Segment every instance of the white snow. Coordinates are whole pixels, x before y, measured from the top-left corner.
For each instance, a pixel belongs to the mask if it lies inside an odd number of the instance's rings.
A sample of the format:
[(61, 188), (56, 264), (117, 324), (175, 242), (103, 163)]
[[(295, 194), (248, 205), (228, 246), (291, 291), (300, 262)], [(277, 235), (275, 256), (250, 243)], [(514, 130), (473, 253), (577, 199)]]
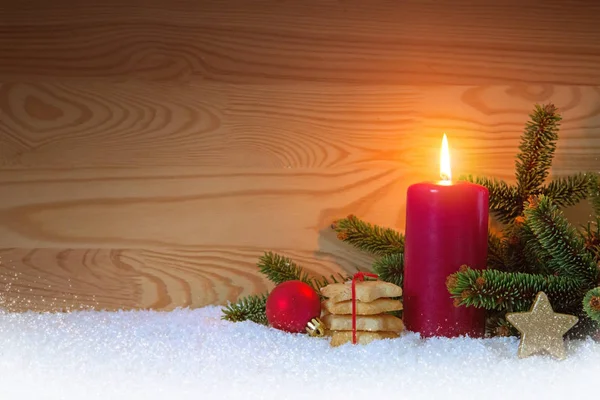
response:
[(573, 399), (595, 392), (600, 374), (600, 343), (589, 340), (568, 342), (569, 358), (561, 362), (544, 355), (519, 360), (516, 355), (518, 342), (516, 338), (470, 339), (420, 339), (416, 334), (406, 333), (399, 339), (374, 342), (366, 346), (347, 345), (331, 349), (326, 339), (289, 334), (249, 322), (233, 323), (220, 320), (220, 307), (213, 306), (194, 310), (181, 309), (170, 312), (140, 311), (118, 312), (76, 312), (64, 314), (19, 314), (0, 312), (0, 400), (101, 399), (105, 400), (168, 399), (181, 400), (226, 399), (361, 399), (365, 400), (388, 399)]

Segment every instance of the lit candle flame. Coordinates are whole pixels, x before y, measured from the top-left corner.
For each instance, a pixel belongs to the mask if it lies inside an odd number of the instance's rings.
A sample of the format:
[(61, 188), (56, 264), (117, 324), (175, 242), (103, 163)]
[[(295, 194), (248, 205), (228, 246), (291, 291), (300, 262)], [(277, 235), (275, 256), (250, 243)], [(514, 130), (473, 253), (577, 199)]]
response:
[(442, 145), (440, 159), (440, 174), (442, 181), (446, 181), (447, 184), (451, 180), (451, 168), (449, 148), (448, 144), (448, 140), (446, 134), (444, 133), (442, 141)]

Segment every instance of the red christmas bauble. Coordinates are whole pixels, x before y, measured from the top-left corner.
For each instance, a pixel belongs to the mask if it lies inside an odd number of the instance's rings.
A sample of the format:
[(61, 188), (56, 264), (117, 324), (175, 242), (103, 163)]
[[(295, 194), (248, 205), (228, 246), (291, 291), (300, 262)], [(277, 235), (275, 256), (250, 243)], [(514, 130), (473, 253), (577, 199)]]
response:
[(306, 325), (314, 318), (318, 318), (321, 313), (321, 304), (319, 296), (309, 285), (298, 280), (284, 282), (275, 287), (268, 297), (266, 304), (266, 317), (272, 327), (291, 333), (296, 333), (305, 332)]

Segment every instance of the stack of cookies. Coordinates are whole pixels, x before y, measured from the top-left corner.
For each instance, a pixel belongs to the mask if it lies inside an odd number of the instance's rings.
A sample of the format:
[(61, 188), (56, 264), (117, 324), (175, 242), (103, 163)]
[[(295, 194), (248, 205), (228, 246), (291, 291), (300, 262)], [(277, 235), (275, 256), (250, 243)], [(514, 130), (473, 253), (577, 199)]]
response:
[[(356, 301), (356, 340), (358, 344), (366, 344), (374, 340), (398, 337), (400, 332), (404, 330), (402, 319), (386, 313), (403, 309), (401, 301), (393, 298), (402, 296), (402, 288), (389, 282), (379, 281), (356, 281), (355, 285)], [(335, 347), (352, 341), (352, 282), (331, 284), (321, 288), (321, 293), (327, 298), (322, 304), (322, 314), (321, 318), (326, 327), (328, 335), (332, 337), (330, 344)]]

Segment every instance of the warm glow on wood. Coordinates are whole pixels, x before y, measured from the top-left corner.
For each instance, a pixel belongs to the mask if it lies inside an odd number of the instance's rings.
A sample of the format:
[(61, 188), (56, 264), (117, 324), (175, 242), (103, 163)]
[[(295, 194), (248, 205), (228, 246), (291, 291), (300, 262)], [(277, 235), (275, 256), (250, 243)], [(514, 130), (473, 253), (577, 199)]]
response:
[(440, 159), (440, 176), (443, 181), (451, 181), (451, 172), (450, 157), (448, 141), (446, 134), (443, 134), (442, 145)]

